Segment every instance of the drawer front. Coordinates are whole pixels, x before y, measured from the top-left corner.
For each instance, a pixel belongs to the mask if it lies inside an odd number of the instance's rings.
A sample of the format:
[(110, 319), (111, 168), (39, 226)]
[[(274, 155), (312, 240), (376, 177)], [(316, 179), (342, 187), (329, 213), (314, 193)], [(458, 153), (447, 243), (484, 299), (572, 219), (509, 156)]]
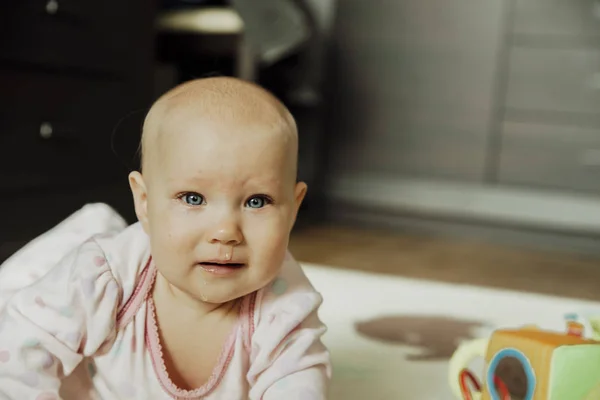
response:
[[(149, 46), (152, 41), (151, 26), (152, 18), (144, 18), (144, 6), (138, 1), (126, 1), (118, 2), (114, 0), (94, 2), (82, 0), (6, 0), (0, 6), (0, 59), (20, 63), (28, 63), (60, 68), (67, 67), (82, 69), (97, 72), (119, 73), (140, 62), (140, 58), (148, 58), (151, 54)], [(134, 6), (138, 8), (137, 13)]]
[(600, 193), (600, 128), (590, 128), (524, 123), (505, 122), (503, 126), (503, 133), (502, 146), (499, 169), (499, 179), (501, 183), (531, 185), (550, 188), (583, 191)]
[(513, 32), (517, 34), (559, 36), (600, 36), (600, 17), (597, 9), (600, 5), (596, 0), (516, 0), (514, 18)]
[[(16, 190), (37, 189), (56, 189), (67, 186), (93, 184), (116, 178), (119, 171), (116, 157), (110, 151), (110, 124), (103, 122), (90, 125), (85, 133), (91, 136), (86, 140), (84, 136), (76, 137), (72, 134), (80, 127), (73, 123), (61, 126), (51, 121), (35, 122), (14, 120), (0, 122), (0, 128), (3, 132), (0, 137), (0, 193), (11, 193)], [(93, 136), (103, 135), (104, 141)]]
[(507, 98), (507, 108), (528, 111), (542, 111), (551, 112), (600, 114), (600, 48), (596, 49), (579, 48), (569, 49), (552, 49), (513, 47), (511, 51)]
[[(96, 81), (53, 75), (14, 73), (0, 73), (0, 112), (0, 192), (31, 188), (56, 187), (64, 185), (85, 184), (113, 179), (120, 174), (125, 175), (126, 170), (112, 150), (111, 137), (117, 126), (116, 135), (119, 143), (138, 141), (138, 132), (131, 128), (132, 124), (118, 125), (119, 121), (137, 106), (119, 82)], [(129, 159), (130, 155), (119, 155)]]

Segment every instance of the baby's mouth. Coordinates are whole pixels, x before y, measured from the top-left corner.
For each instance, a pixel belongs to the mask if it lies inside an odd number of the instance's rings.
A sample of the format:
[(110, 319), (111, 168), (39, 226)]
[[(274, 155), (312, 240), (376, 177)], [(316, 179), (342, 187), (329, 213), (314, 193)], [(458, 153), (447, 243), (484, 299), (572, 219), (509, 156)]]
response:
[(218, 267), (239, 268), (244, 266), (246, 265), (242, 263), (230, 262), (211, 261), (209, 262), (202, 262), (198, 263), (202, 266), (207, 267), (219, 268)]
[(228, 276), (242, 270), (247, 264), (237, 262), (233, 262), (217, 260), (211, 260), (209, 261), (205, 261), (198, 264), (199, 267), (206, 272), (215, 276)]

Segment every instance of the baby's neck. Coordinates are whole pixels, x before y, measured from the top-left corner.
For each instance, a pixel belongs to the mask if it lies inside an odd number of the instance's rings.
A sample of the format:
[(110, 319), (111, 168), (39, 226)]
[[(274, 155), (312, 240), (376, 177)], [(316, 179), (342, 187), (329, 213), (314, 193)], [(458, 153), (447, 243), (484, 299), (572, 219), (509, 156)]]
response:
[(225, 317), (238, 313), (239, 309), (239, 302), (235, 300), (227, 303), (217, 304), (206, 302), (192, 297), (179, 289), (170, 283), (157, 271), (156, 280), (152, 292), (152, 297), (155, 303), (160, 303), (162, 307), (170, 309), (179, 314), (184, 315), (191, 320), (199, 321), (209, 316), (214, 317), (220, 316)]

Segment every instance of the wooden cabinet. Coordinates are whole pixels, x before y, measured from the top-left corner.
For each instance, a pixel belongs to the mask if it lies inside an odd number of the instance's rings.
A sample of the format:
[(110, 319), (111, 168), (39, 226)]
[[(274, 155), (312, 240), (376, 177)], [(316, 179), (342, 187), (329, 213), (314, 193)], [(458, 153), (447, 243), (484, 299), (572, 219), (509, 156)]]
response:
[(0, 226), (0, 245), (31, 239), (88, 202), (106, 201), (132, 221), (133, 208), (127, 186), (127, 168), (123, 162), (131, 161), (139, 140), (140, 124), (145, 110), (153, 100), (154, 28), (155, 3), (144, 0), (119, 1), (61, 0), (8, 0), (0, 3), (0, 208), (2, 215)]

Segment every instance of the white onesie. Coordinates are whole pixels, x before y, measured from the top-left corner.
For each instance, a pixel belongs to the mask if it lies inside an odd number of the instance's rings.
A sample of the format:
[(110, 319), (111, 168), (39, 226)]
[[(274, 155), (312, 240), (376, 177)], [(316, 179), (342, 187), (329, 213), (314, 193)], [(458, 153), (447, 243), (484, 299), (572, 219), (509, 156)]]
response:
[(150, 253), (148, 237), (137, 223), (115, 234), (96, 236), (77, 246), (47, 271), (28, 274), (33, 283), (2, 293), (0, 306), (0, 399), (70, 400), (101, 399), (206, 399), (241, 400), (246, 399), (325, 400), (331, 372), (330, 357), (320, 338), (327, 331), (317, 314), (322, 298), (311, 285), (297, 262), (288, 253), (279, 276), (268, 286), (244, 297), (238, 323), (231, 333), (210, 379), (203, 387), (190, 391), (180, 390), (170, 381), (164, 365), (150, 291), (156, 272)]

